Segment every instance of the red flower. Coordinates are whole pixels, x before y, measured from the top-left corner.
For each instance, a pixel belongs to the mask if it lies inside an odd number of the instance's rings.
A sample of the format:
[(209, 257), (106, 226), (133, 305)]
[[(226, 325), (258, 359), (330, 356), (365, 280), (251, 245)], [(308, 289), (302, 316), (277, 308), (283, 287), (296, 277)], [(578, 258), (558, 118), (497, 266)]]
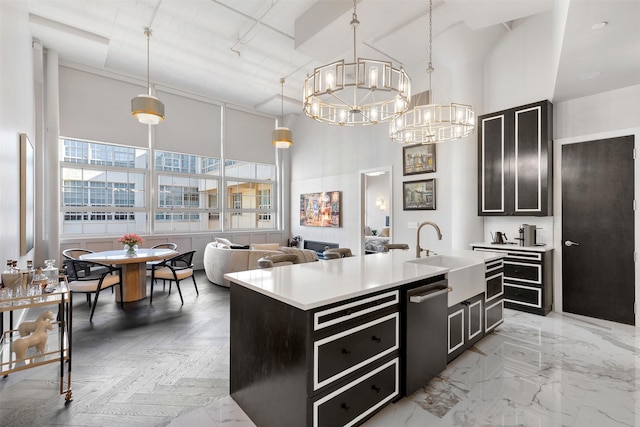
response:
[(130, 246), (136, 245), (144, 241), (142, 237), (137, 234), (133, 233), (126, 233), (117, 241), (123, 243)]

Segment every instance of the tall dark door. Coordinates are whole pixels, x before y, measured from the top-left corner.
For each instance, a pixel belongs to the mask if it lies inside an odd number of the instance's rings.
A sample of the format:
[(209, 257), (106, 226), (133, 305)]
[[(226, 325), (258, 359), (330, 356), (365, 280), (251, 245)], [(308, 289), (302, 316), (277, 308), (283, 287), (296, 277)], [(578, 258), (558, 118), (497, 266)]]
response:
[(564, 145), (562, 149), (562, 265), (563, 311), (633, 325), (635, 321), (634, 311), (635, 285), (634, 262), (634, 183), (633, 136)]

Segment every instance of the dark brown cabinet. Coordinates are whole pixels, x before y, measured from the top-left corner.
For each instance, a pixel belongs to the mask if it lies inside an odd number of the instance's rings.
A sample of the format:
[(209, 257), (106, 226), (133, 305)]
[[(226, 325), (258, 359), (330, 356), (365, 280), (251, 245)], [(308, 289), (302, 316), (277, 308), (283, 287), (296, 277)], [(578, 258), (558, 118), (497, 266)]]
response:
[(285, 427), (359, 425), (387, 404), (401, 396), (401, 310), (400, 295), (402, 291), (398, 288), (305, 311), (233, 283), (231, 287), (230, 394), (257, 425)]
[[(552, 309), (553, 301), (553, 260), (551, 247), (542, 250), (506, 249), (494, 247), (490, 244), (472, 244), (473, 250), (495, 252), (504, 254), (503, 265), (504, 297), (504, 307), (546, 316)], [(492, 305), (487, 301), (487, 310)]]
[(552, 157), (553, 113), (552, 104), (547, 100), (485, 115), (478, 116), (478, 215), (485, 216), (517, 215), (526, 216), (545, 216), (552, 215)]
[(485, 264), (485, 278), (486, 286), (484, 303), (485, 313), (485, 334), (489, 333), (498, 326), (503, 323), (504, 293), (504, 266), (503, 259), (490, 261)]
[(503, 323), (504, 294), (503, 271), (503, 258), (485, 261), (485, 292), (454, 305), (448, 307), (448, 331), (447, 364), (461, 354), (498, 326)]
[(483, 318), (484, 311), (483, 307), (484, 297), (483, 293), (448, 308), (448, 333), (449, 331), (447, 363), (451, 361), (482, 338), (484, 337), (484, 331)]

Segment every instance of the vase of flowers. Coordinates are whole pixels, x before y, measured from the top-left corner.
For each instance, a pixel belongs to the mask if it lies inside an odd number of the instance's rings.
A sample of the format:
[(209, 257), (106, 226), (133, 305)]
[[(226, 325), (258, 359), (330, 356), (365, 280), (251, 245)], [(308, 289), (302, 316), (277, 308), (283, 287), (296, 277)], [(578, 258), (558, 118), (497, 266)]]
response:
[(138, 244), (144, 241), (141, 236), (134, 233), (127, 233), (122, 236), (118, 241), (124, 244), (124, 251), (129, 255), (135, 255), (138, 248)]

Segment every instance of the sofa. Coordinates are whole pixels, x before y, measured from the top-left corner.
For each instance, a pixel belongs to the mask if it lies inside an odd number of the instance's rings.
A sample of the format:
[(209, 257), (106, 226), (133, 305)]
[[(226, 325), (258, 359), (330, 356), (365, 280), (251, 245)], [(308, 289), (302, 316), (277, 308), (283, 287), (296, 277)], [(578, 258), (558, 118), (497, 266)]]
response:
[(226, 287), (230, 287), (230, 282), (224, 278), (224, 274), (255, 269), (259, 269), (258, 260), (269, 255), (280, 254), (293, 254), (297, 256), (297, 261), (291, 263), (300, 263), (318, 261), (318, 257), (316, 252), (311, 250), (285, 247), (281, 247), (277, 243), (263, 244), (253, 244), (246, 246), (237, 245), (219, 238), (216, 242), (211, 242), (206, 245), (204, 253), (204, 267), (207, 278), (210, 282), (220, 286)]

